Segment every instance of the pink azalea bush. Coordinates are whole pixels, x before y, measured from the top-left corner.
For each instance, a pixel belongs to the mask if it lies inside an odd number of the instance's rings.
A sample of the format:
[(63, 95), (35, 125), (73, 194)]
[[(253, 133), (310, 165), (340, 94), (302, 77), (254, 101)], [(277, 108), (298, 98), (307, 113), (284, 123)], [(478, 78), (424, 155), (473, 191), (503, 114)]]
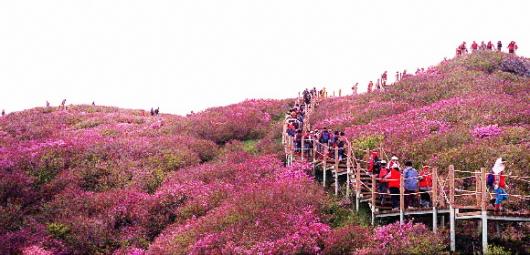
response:
[(499, 125), (490, 125), (486, 126), (478, 126), (474, 128), (472, 132), (474, 137), (480, 138), (484, 138), (496, 136), (500, 135), (502, 131), (498, 126)]
[(376, 245), (374, 246), (357, 250), (354, 254), (439, 254), (445, 250), (444, 239), (437, 235), (432, 233), (424, 224), (415, 224), (409, 221), (404, 224), (400, 224), (399, 222), (378, 227), (375, 229), (372, 237)]
[[(296, 162), (290, 167), (284, 167), (281, 140), (282, 120), (291, 100), (248, 100), (239, 104), (213, 108), (186, 116), (163, 114), (154, 117), (144, 111), (85, 105), (69, 106), (64, 110), (53, 108), (36, 108), (0, 117), (0, 254), (288, 254), (432, 254), (443, 250), (442, 240), (428, 231), (424, 225), (409, 223), (403, 225), (393, 224), (372, 229), (358, 226), (351, 211), (332, 199), (312, 180), (308, 163)], [(416, 164), (428, 164), (439, 167), (442, 177), (448, 164), (454, 164), (457, 169), (473, 171), (491, 165), (500, 154), (508, 161), (507, 168), (515, 175), (528, 175), (530, 111), (528, 77), (523, 74), (521, 63), (528, 59), (511, 60), (502, 53), (481, 53), (444, 62), (389, 86), (386, 91), (324, 100), (311, 117), (312, 126), (344, 130), (355, 146), (372, 149), (382, 144), (387, 151), (414, 160)], [(528, 186), (510, 185), (508, 193), (528, 194)], [(524, 200), (509, 200), (506, 206), (511, 209), (524, 208)]]
[[(248, 162), (244, 163), (246, 167), (232, 174), (222, 174), (224, 180), (234, 184), (233, 193), (227, 193), (224, 201), (220, 202), (218, 207), (205, 209), (197, 211), (184, 221), (176, 223), (164, 230), (161, 234), (149, 248), (148, 252), (155, 254), (184, 254), (237, 253), (241, 254), (272, 253), (292, 254), (302, 252), (314, 253), (320, 251), (320, 243), (323, 236), (329, 230), (329, 226), (320, 221), (319, 210), (325, 201), (323, 192), (316, 186), (305, 172), (307, 168), (307, 164), (297, 164), (284, 170), (269, 172), (279, 166), (279, 162), (273, 158), (263, 159), (269, 162), (266, 168), (251, 169), (247, 166), (263, 166), (254, 162)], [(233, 181), (227, 178), (233, 177), (239, 180)]]

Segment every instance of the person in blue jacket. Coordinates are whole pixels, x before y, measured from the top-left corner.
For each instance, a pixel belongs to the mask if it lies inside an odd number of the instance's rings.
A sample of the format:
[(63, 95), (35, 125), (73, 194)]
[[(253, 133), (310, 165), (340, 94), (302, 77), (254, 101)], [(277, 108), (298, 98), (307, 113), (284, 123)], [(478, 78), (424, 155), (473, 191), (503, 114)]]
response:
[(412, 161), (408, 160), (405, 163), (405, 168), (403, 174), (404, 179), (405, 197), (405, 207), (408, 208), (414, 208), (416, 205), (416, 194), (412, 194), (418, 192), (418, 173), (416, 169), (412, 167)]

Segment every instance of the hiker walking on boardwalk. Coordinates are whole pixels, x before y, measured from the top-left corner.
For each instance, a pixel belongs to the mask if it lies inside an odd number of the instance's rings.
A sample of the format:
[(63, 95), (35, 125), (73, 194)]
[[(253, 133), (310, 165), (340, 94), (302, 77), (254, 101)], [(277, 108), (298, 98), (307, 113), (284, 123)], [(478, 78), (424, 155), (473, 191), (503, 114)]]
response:
[(379, 156), (377, 151), (372, 151), (370, 155), (370, 156), (368, 164), (368, 172), (373, 174), (377, 163), (378, 165), (379, 163)]
[(400, 181), (401, 175), (399, 167), (400, 166), (394, 165), (390, 170), (388, 174), (385, 177), (385, 179), (388, 183), (389, 190), (391, 195), (392, 209), (393, 210), (399, 208), (400, 199), (399, 194), (400, 196)]
[(499, 53), (502, 49), (502, 43), (503, 42), (499, 41), (497, 43), (497, 50)]
[(431, 199), (429, 193), (426, 193), (432, 189), (432, 177), (431, 172), (429, 166), (424, 166), (419, 176), (419, 191), (422, 192), (426, 192), (420, 194), (420, 205), (423, 207), (430, 207), (431, 205)]
[(487, 187), (494, 191), (495, 195), (495, 199), (493, 199), (496, 213), (502, 209), (502, 205), (501, 205), (503, 201), (508, 199), (508, 195), (506, 191), (506, 182), (504, 173), (505, 167), (505, 162), (502, 158), (498, 158), (493, 166), (492, 171), (488, 174), (487, 179)]
[(388, 169), (390, 169), (396, 165), (399, 167), (400, 166), (398, 161), (399, 159), (398, 157), (394, 155), (393, 157), (392, 155), (390, 162), (388, 164)]
[(416, 169), (412, 167), (412, 163), (409, 159), (405, 163), (405, 168), (403, 173), (405, 193), (405, 207), (408, 208), (412, 208), (416, 206), (416, 196), (415, 194), (418, 190), (418, 173)]
[(476, 52), (478, 49), (478, 43), (477, 45), (476, 41), (473, 41), (472, 45), (471, 46), (472, 52)]
[(381, 160), (380, 163), (380, 170), (378, 176), (377, 174), (378, 180), (378, 187), (377, 185), (380, 200), (380, 204), (383, 206), (385, 202), (385, 198), (384, 193), (388, 193), (388, 183), (385, 179), (385, 178), (389, 172), (387, 168), (387, 163), (385, 160)]
[(509, 45), (508, 44), (508, 49), (510, 54), (515, 54), (515, 52), (518, 48), (517, 43), (516, 45), (515, 41), (511, 41)]
[(370, 81), (368, 85), (368, 89), (367, 92), (370, 93), (372, 92), (373, 86), (374, 85), (372, 81)]

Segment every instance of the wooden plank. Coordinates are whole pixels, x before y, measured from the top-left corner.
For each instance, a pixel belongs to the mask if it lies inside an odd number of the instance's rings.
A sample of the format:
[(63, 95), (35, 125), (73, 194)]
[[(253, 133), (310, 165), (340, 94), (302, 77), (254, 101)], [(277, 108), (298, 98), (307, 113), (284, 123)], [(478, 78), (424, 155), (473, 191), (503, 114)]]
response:
[(355, 185), (356, 191), (356, 211), (359, 211), (359, 202), (361, 190), (360, 176), (360, 172), (361, 168), (360, 167), (360, 163), (357, 163), (356, 166), (356, 170), (355, 168), (356, 174), (356, 187)]
[(405, 210), (404, 199), (404, 180), (403, 176), (400, 175), (400, 224), (404, 224), (404, 214)]
[(328, 149), (327, 145), (324, 145), (323, 160), (323, 186), (325, 189), (326, 185), (326, 176), (327, 166), (326, 168), (327, 163), (327, 159)]
[(336, 145), (334, 149), (335, 161), (334, 169), (335, 173), (335, 184), (334, 182), (335, 188), (335, 196), (339, 195), (338, 194), (339, 185), (338, 181), (339, 163), (338, 148)]
[(437, 210), (438, 190), (438, 174), (437, 167), (432, 168), (432, 194), (431, 199), (433, 210), (432, 223), (433, 233), (437, 233)]
[(347, 143), (346, 163), (347, 176), (346, 185), (346, 196), (349, 200), (350, 194), (350, 183), (351, 165), (350, 163), (351, 159), (350, 155), (351, 149), (349, 143)]
[(449, 181), (448, 179), (449, 185), (449, 199), (450, 205), (454, 207), (455, 205), (454, 194), (455, 194), (454, 175), (454, 167), (453, 165), (449, 165), (448, 171), (448, 175)]
[(482, 180), (481, 181), (482, 185), (481, 190), (481, 203), (482, 225), (482, 248), (483, 254), (487, 254), (488, 249), (487, 230), (487, 219), (488, 221), (486, 208), (487, 204), (486, 199), (487, 201), (486, 192), (486, 170), (483, 166), (481, 169), (481, 176)]

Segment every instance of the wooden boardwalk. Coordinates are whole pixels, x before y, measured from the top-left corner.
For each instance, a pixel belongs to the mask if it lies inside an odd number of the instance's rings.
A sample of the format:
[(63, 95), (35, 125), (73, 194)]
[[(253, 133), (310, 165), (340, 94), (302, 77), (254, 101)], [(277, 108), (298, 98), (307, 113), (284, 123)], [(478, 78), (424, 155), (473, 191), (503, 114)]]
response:
[[(359, 211), (360, 203), (367, 203), (371, 212), (371, 221), (374, 226), (376, 218), (395, 217), (399, 216), (401, 224), (407, 215), (423, 215), (432, 217), (432, 230), (437, 233), (439, 214), (445, 221), (445, 215), (449, 214), (450, 236), (450, 245), (451, 251), (455, 251), (455, 232), (456, 220), (480, 220), (482, 227), (482, 238), (483, 252), (487, 252), (487, 227), (488, 221), (505, 221), (530, 222), (530, 212), (527, 208), (517, 212), (509, 211), (493, 212), (488, 206), (492, 194), (487, 192), (486, 183), (486, 169), (481, 167), (480, 171), (470, 172), (456, 170), (452, 165), (448, 166), (446, 176), (439, 176), (437, 167), (432, 169), (432, 186), (430, 191), (405, 194), (403, 183), (404, 179), (400, 177), (399, 208), (392, 211), (389, 192), (379, 193), (377, 187), (379, 180), (368, 171), (368, 161), (354, 156), (361, 154), (368, 159), (370, 151), (353, 148), (349, 141), (345, 143), (343, 158), (339, 153), (339, 148), (323, 144), (314, 139), (309, 138), (301, 139), (300, 146), (296, 147), (294, 137), (287, 135), (287, 120), (283, 130), (282, 141), (284, 145), (287, 164), (291, 164), (295, 160), (305, 160), (312, 163), (314, 176), (321, 172), (323, 188), (327, 188), (328, 178), (332, 178), (334, 194), (337, 196), (341, 193), (354, 201), (354, 210)], [(416, 196), (421, 193), (426, 193), (430, 195), (432, 207), (426, 208), (405, 208), (405, 196), (412, 195)], [(458, 179), (474, 179), (474, 190), (459, 189), (455, 185), (455, 172), (465, 172), (472, 176)], [(319, 98), (304, 106), (305, 116), (302, 128), (303, 138), (311, 130), (309, 124), (312, 112), (319, 103)], [(519, 199), (528, 206), (529, 195), (509, 195), (515, 199)], [(385, 152), (380, 146), (378, 155), (386, 156)], [(526, 177), (518, 177), (521, 181), (530, 182)], [(301, 102), (300, 97), (296, 103)]]

